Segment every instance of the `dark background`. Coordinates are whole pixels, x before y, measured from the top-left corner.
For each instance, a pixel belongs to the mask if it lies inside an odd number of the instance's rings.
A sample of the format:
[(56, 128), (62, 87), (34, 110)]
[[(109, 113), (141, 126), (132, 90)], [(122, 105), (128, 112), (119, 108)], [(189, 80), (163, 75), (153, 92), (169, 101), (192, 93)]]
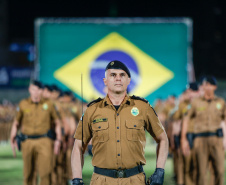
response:
[[(196, 78), (198, 78), (202, 75), (207, 74), (214, 75), (219, 79), (226, 79), (226, 25), (226, 2), (222, 0), (199, 0), (181, 1), (140, 0), (136, 1), (130, 0), (102, 0), (98, 1), (78, 0), (7, 0), (0, 0), (0, 6), (4, 4), (5, 16), (8, 18), (5, 18), (6, 33), (4, 37), (4, 48), (9, 48), (10, 44), (14, 42), (18, 42), (25, 43), (25, 42), (34, 43), (34, 19), (38, 17), (120, 17), (189, 17), (193, 19), (193, 59)], [(6, 60), (2, 61), (5, 65), (24, 66), (30, 65), (24, 54), (19, 53), (9, 52)]]

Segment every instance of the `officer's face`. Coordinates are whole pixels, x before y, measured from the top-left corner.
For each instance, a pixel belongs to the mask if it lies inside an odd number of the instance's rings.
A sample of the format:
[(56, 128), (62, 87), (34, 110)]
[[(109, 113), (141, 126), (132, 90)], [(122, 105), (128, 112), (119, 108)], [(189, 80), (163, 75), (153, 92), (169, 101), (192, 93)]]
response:
[(106, 77), (104, 78), (104, 82), (107, 87), (108, 92), (112, 92), (118, 94), (124, 93), (127, 89), (128, 85), (129, 85), (131, 80), (128, 76), (126, 72), (120, 69), (108, 69), (106, 72)]
[(60, 92), (54, 90), (51, 94), (51, 98), (54, 100), (55, 100), (59, 97), (60, 93)]
[(39, 88), (39, 87), (32, 84), (29, 86), (29, 91), (31, 98), (33, 102), (39, 102), (41, 98), (42, 93), (42, 89)]
[(204, 81), (202, 85), (204, 92), (208, 93), (212, 93), (216, 90), (217, 86), (216, 85), (212, 85), (212, 84), (206, 81)]
[(51, 92), (46, 88), (44, 88), (42, 95), (43, 97), (49, 99), (51, 96)]

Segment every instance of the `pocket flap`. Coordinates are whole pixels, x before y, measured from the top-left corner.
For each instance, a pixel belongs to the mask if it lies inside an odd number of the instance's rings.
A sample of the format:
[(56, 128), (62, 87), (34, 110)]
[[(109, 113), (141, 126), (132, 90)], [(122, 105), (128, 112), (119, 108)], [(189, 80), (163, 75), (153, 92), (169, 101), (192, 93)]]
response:
[(91, 124), (93, 125), (92, 128), (94, 131), (104, 130), (108, 129), (109, 125), (109, 123), (107, 122), (98, 122), (100, 123)]
[(143, 128), (144, 127), (141, 121), (126, 120), (126, 127), (130, 129), (138, 129), (139, 130)]

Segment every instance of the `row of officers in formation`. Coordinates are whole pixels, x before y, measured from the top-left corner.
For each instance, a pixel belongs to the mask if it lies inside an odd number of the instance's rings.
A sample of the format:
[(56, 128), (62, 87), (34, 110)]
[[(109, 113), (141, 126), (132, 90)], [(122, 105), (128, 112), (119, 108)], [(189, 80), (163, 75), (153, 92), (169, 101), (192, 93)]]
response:
[[(223, 185), (224, 177), (224, 149), (226, 148), (225, 125), (226, 108), (225, 101), (214, 94), (217, 87), (217, 80), (212, 76), (206, 76), (198, 83), (190, 83), (178, 99), (174, 96), (170, 96), (167, 100), (163, 101), (160, 99), (157, 100), (154, 107), (159, 119), (165, 128), (170, 144), (170, 149), (169, 153), (173, 156), (175, 177), (177, 185)], [(84, 111), (86, 106), (74, 98), (71, 92), (63, 92), (56, 86), (43, 86), (41, 82), (37, 81), (31, 81), (29, 88), (30, 97), (21, 101), (16, 109), (16, 115), (12, 125), (10, 140), (14, 155), (16, 155), (15, 148), (22, 150), (22, 154), (24, 163), (24, 185), (34, 185), (38, 184), (38, 176), (42, 184), (60, 185), (67, 184), (69, 179), (72, 179), (72, 176), (70, 160), (74, 142), (74, 135), (78, 122), (82, 115), (81, 106), (84, 106)]]
[(16, 156), (16, 149), (21, 150), (22, 152), (24, 175), (24, 185), (35, 185), (40, 183), (44, 185), (64, 185), (68, 184), (68, 180), (72, 179), (70, 159), (74, 141), (73, 135), (74, 135), (78, 122), (82, 115), (81, 107), (82, 105), (80, 101), (74, 98), (73, 94), (69, 91), (62, 91), (55, 85), (50, 86), (48, 85), (44, 85), (38, 81), (32, 81), (29, 86), (30, 97), (21, 101), (17, 107), (16, 110), (15, 118), (12, 125), (10, 140), (14, 156)]
[(169, 152), (173, 157), (174, 170), (176, 183), (178, 185), (224, 185), (224, 158), (226, 146), (226, 129), (225, 124), (226, 108), (225, 101), (221, 98), (215, 95), (215, 91), (217, 88), (217, 82), (214, 76), (205, 76), (197, 83), (192, 83), (188, 84), (186, 89), (177, 100), (175, 96), (171, 96), (164, 102), (160, 99), (156, 100), (155, 109), (161, 121), (164, 125), (169, 141)]

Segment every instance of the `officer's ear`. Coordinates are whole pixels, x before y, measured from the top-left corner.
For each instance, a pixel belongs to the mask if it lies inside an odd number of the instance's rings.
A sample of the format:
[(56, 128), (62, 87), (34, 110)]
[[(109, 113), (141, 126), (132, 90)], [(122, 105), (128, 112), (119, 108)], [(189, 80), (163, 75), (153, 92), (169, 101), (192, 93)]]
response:
[(127, 85), (129, 85), (131, 81), (131, 78), (128, 78), (128, 82)]
[(104, 81), (105, 86), (107, 86), (107, 79), (105, 78), (103, 78), (103, 83)]

